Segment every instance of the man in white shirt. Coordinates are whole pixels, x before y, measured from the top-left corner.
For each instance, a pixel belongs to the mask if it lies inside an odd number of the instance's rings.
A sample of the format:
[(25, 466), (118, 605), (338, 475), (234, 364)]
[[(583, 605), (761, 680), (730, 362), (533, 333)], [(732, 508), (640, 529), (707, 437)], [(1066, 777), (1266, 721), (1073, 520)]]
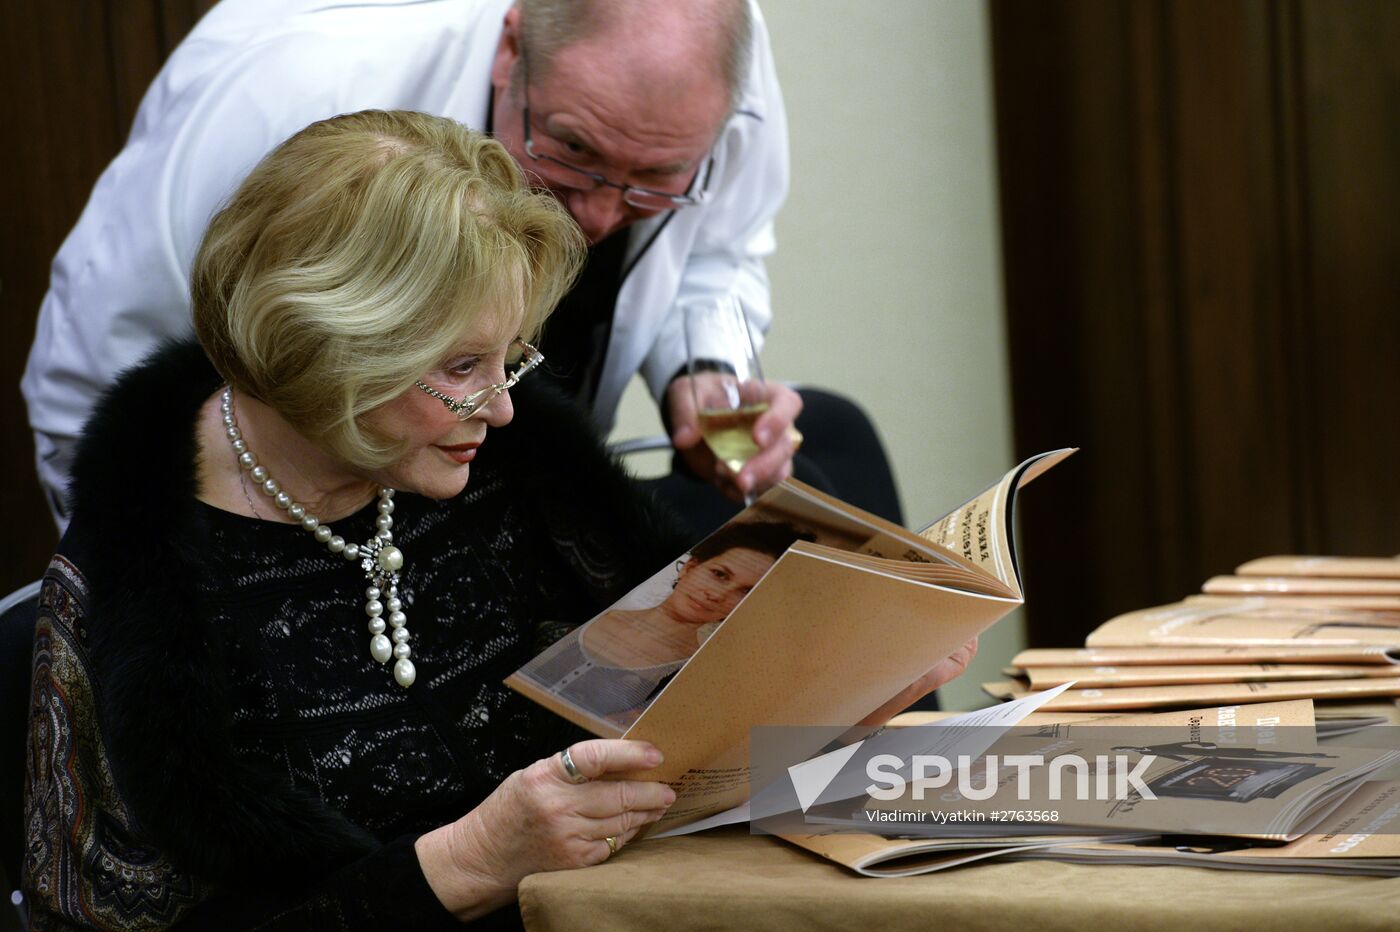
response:
[(335, 114), (369, 108), (422, 110), (493, 132), (527, 172), (558, 195), (593, 244), (583, 283), (552, 321), (543, 350), (605, 435), (627, 382), (640, 371), (668, 423), (673, 443), (691, 471), (735, 499), (791, 475), (799, 395), (773, 384), (769, 411), (754, 427), (763, 451), (732, 477), (703, 446), (684, 376), (686, 352), (678, 307), (696, 297), (731, 293), (740, 299), (758, 341), (772, 316), (763, 259), (774, 247), (772, 222), (786, 194), (788, 173), (785, 117), (764, 23), (753, 0), (594, 0), (360, 0), (222, 0), (175, 50), (143, 100), (127, 145), (102, 175), (83, 214), (56, 257), (22, 386), (35, 432), (39, 472), (60, 525), (66, 524), (62, 499), (74, 445), (94, 401), (120, 371), (139, 361), (163, 338), (189, 334), (188, 269), (208, 219), (263, 154), (305, 125)]

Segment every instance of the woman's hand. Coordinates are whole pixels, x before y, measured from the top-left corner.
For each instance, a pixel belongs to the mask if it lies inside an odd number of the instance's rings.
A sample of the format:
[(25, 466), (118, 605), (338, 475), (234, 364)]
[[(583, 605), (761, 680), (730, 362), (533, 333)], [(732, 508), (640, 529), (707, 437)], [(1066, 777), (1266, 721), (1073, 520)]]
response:
[(936, 664), (916, 681), (859, 723), (857, 725), (878, 727), (919, 699), (962, 674), (977, 652), (978, 640), (975, 636), (948, 657)]
[(475, 918), (514, 900), (519, 882), (531, 873), (594, 865), (607, 859), (612, 852), (605, 839), (612, 836), (619, 847), (632, 839), (640, 828), (659, 819), (676, 797), (664, 783), (596, 779), (603, 776), (648, 770), (661, 763), (661, 753), (647, 742), (602, 739), (580, 742), (569, 748), (571, 760), (589, 782), (573, 783), (557, 754), (510, 775), (482, 804), (458, 821), (421, 836), (415, 846), (427, 882), (446, 907), (463, 920)]

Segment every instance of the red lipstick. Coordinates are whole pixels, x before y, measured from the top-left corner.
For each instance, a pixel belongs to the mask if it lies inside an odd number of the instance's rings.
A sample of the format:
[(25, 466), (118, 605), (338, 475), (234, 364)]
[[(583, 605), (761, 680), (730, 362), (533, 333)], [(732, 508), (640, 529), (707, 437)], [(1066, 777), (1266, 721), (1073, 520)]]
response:
[(474, 458), (480, 442), (466, 443), (448, 446), (444, 445), (436, 445), (447, 457), (459, 464), (470, 463)]

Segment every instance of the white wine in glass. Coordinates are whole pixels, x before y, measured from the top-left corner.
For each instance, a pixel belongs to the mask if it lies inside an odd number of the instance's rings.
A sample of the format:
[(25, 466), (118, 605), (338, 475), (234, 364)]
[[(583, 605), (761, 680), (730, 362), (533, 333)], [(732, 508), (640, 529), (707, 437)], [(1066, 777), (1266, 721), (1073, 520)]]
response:
[[(687, 368), (701, 432), (708, 448), (735, 475), (760, 449), (753, 438), (754, 424), (768, 408), (768, 396), (747, 318), (738, 299), (733, 294), (689, 301), (683, 307), (687, 360)], [(754, 496), (750, 495), (745, 498), (751, 504)]]
[(760, 450), (753, 438), (753, 428), (759, 417), (768, 410), (767, 401), (741, 407), (735, 410), (701, 409), (698, 415), (700, 430), (707, 445), (719, 460), (734, 473), (738, 472), (749, 459)]

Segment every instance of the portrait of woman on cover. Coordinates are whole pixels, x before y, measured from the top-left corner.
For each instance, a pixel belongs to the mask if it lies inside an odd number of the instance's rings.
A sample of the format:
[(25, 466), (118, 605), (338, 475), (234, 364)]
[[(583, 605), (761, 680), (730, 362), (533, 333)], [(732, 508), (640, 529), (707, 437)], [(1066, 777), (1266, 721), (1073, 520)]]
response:
[(26, 785), (24, 886), (34, 927), (434, 928), (485, 915), (511, 902), (524, 875), (602, 862), (675, 799), (660, 783), (598, 781), (655, 766), (660, 751), (640, 742), (590, 740), (503, 686), (503, 678), (541, 650), (544, 621), (580, 624), (651, 572), (647, 556), (686, 547), (606, 455), (574, 408), (530, 383), (535, 337), (581, 262), (582, 236), (554, 199), (531, 191), (503, 147), (448, 120), (415, 113), (363, 111), (312, 124), (265, 157), (211, 222), (191, 269), (196, 342), (170, 344), (121, 378), (89, 422), (74, 471), (74, 517), (45, 578), (36, 633)]
[[(674, 571), (665, 595), (653, 604), (640, 607), (613, 607), (559, 640), (554, 646), (520, 672), (535, 683), (588, 713), (622, 728), (637, 716), (662, 683), (683, 666), (795, 540), (814, 540), (814, 535), (786, 522), (765, 520), (734, 520), (720, 528), (690, 550)], [(650, 583), (628, 596), (634, 602), (643, 588), (655, 588)]]

